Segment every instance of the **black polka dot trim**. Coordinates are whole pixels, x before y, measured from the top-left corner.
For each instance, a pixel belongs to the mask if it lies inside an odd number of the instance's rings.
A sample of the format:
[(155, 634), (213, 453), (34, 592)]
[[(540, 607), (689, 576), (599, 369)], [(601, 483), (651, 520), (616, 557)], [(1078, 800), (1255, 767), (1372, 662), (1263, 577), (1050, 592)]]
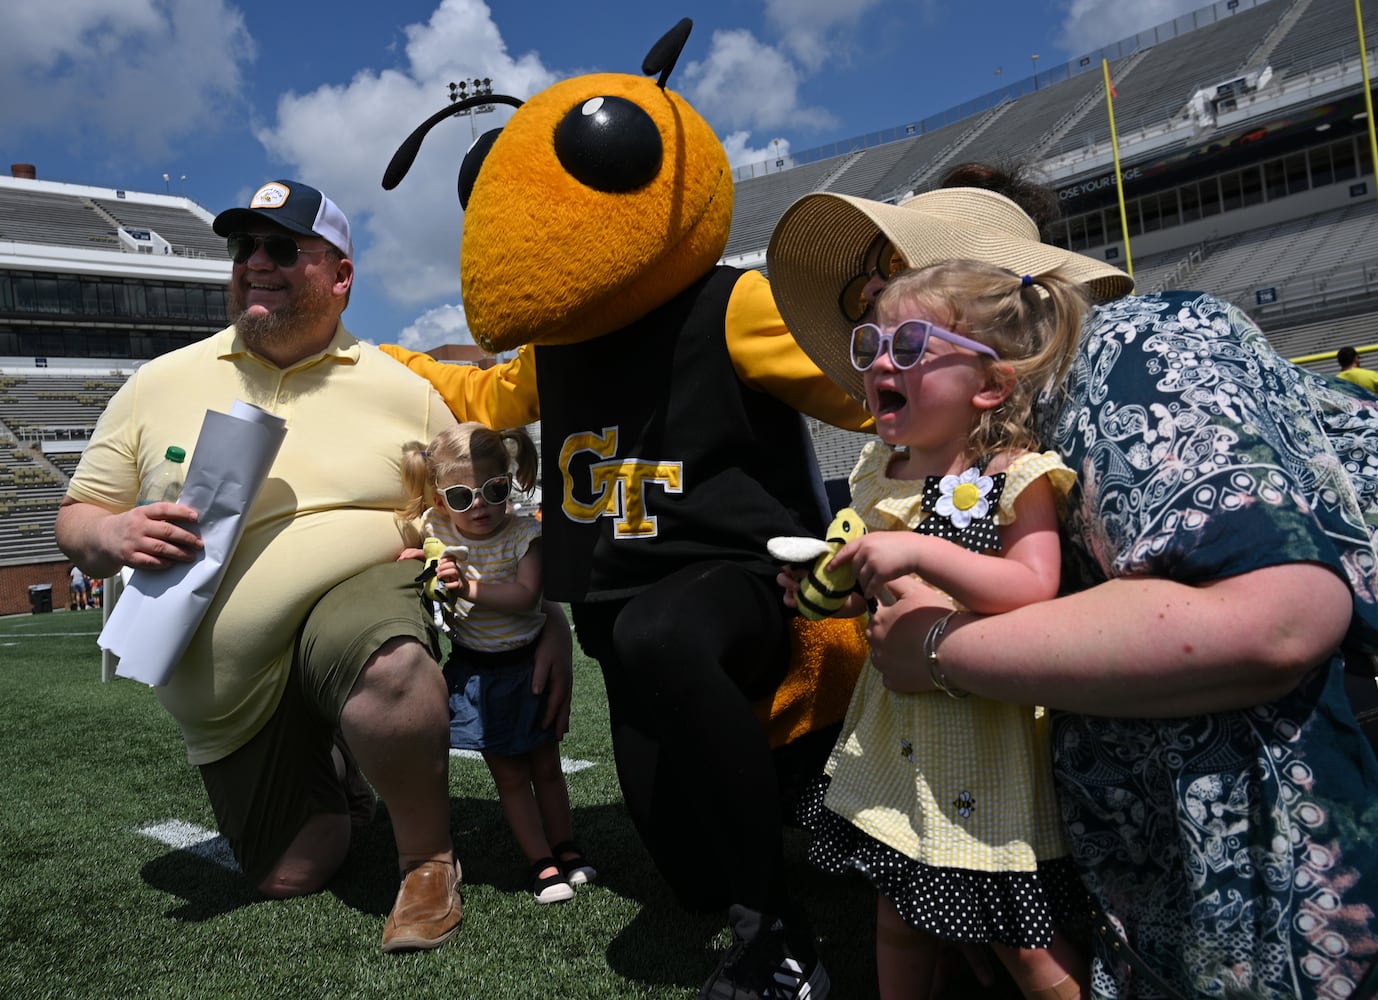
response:
[(808, 860), (832, 875), (859, 872), (890, 900), (907, 925), (948, 941), (995, 942), (1018, 948), (1049, 948), (1055, 926), (1083, 926), (1090, 900), (1069, 858), (1061, 858), (1039, 864), (1036, 872), (988, 872), (923, 865), (867, 835), (823, 804), (829, 779), (823, 777), (805, 792), (798, 805), (799, 820), (812, 833)]
[(954, 542), (976, 552), (998, 552), (1003, 550), (999, 530), (994, 518), (1005, 484), (1006, 474), (1002, 472), (989, 477), (993, 485), (983, 497), (988, 506), (986, 514), (981, 517), (972, 517), (965, 527), (957, 527), (950, 516), (938, 512), (938, 505), (945, 492), (942, 487), (942, 480), (952, 477), (926, 476), (921, 502), (921, 510), (928, 515), (913, 529), (916, 533), (934, 536)]

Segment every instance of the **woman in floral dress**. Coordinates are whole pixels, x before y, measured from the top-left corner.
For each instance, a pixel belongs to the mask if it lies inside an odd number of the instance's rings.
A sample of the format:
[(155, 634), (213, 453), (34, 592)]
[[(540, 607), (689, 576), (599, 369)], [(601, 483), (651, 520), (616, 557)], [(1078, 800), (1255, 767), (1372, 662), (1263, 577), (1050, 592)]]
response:
[(1364, 392), (1286, 362), (1242, 311), (1206, 293), (1164, 292), (1133, 296), (1106, 263), (1043, 244), (1030, 218), (998, 193), (969, 187), (931, 191), (899, 207), (823, 193), (805, 197), (784, 214), (772, 239), (768, 263), (782, 315), (807, 352), (843, 328), (831, 299), (865, 265), (868, 246), (885, 238), (909, 267), (960, 254), (1019, 269), (1056, 257), (1079, 270), (1095, 301), (1074, 366), (1037, 407), (1039, 435), (1076, 473), (1065, 525), (1064, 596), (993, 616), (961, 612), (935, 641), (924, 642), (949, 611), (924, 588), (894, 585), (899, 604), (878, 609), (869, 626), (873, 662), (889, 691), (936, 691), (924, 654), (939, 656), (945, 684), (989, 699), (1052, 707), (1053, 770), (1072, 857), (1097, 906), (1090, 995), (1100, 1000), (1162, 997), (1373, 998), (1378, 988), (1378, 759), (1358, 728), (1344, 685), (1378, 648), (1375, 531), (1378, 527), (1378, 405)]

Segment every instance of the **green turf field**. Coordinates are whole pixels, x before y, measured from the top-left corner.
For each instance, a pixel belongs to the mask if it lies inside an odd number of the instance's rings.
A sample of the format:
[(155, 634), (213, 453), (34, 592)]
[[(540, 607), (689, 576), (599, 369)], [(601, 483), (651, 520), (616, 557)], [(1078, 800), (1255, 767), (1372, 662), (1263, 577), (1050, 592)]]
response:
[[(385, 806), (359, 834), (345, 867), (326, 891), (304, 899), (271, 902), (257, 897), (228, 865), (199, 778), (186, 762), (179, 735), (149, 688), (130, 680), (100, 681), (99, 612), (61, 612), (0, 618), (0, 795), (0, 998), (216, 998), (316, 997), (443, 998), (692, 998), (728, 940), (721, 915), (695, 916), (676, 908), (646, 857), (621, 805), (608, 735), (603, 689), (596, 665), (577, 657), (573, 721), (562, 752), (570, 762), (590, 762), (567, 775), (577, 835), (602, 876), (568, 903), (541, 907), (529, 896), (525, 863), (504, 825), (486, 768), (480, 760), (451, 759), (452, 833), (465, 870), (466, 922), (457, 937), (434, 952), (384, 957), (378, 943), (396, 888), (394, 848)], [(807, 866), (802, 832), (789, 831), (790, 874), (817, 924), (835, 1000), (866, 999), (874, 994), (871, 946), (874, 899), (861, 880), (828, 878)]]

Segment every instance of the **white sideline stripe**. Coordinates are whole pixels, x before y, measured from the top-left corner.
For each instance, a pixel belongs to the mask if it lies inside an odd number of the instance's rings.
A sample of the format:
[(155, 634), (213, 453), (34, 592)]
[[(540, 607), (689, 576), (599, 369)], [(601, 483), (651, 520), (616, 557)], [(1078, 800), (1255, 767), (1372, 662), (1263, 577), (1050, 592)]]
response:
[(135, 831), (175, 849), (186, 851), (226, 868), (238, 871), (239, 867), (225, 838), (216, 832), (186, 821), (169, 820), (164, 822), (139, 828)]
[[(196, 855), (230, 870), (240, 870), (226, 839), (215, 831), (182, 820), (168, 820), (161, 823), (152, 824), (136, 829), (137, 833), (164, 844), (169, 847)], [(574, 773), (595, 766), (595, 762), (561, 757), (562, 771), (567, 774)], [(481, 761), (482, 755), (477, 751), (451, 749), (451, 756)]]
[[(584, 760), (561, 757), (561, 766), (563, 774), (571, 774), (595, 766), (595, 762)], [(472, 750), (450, 749), (450, 756), (471, 760), (482, 760), (481, 752)]]
[(58, 637), (66, 638), (75, 637), (99, 637), (100, 631), (94, 632), (17, 632), (12, 634), (11, 638), (18, 639)]

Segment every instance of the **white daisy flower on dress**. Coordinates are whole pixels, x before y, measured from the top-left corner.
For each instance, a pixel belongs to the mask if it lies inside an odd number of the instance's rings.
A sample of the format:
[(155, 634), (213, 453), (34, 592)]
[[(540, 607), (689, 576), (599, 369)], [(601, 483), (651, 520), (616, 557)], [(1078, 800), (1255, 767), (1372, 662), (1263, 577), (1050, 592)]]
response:
[(994, 478), (981, 475), (978, 468), (972, 467), (957, 475), (944, 476), (939, 483), (941, 494), (934, 508), (934, 513), (949, 519), (952, 525), (958, 529), (965, 529), (973, 519), (986, 518), (990, 505), (987, 497), (994, 485)]

